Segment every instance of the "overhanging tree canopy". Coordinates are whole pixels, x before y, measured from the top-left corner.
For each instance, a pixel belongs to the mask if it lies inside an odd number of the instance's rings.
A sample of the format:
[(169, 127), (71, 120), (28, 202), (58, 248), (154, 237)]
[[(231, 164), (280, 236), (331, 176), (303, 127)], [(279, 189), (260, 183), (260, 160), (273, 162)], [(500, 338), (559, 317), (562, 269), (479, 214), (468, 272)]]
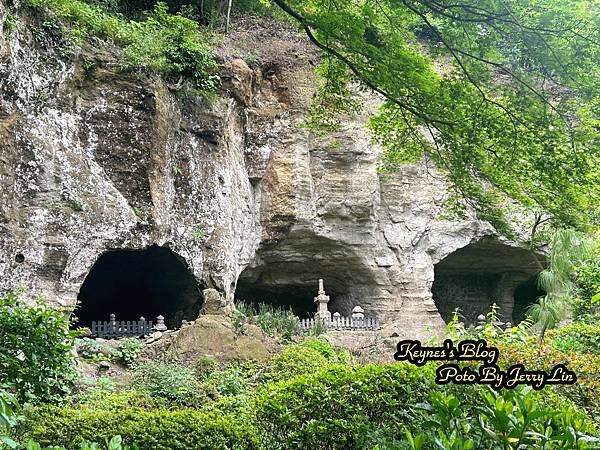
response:
[(321, 73), (328, 79), (319, 93), (328, 100), (322, 103), (343, 111), (354, 107), (345, 84), (352, 79), (386, 98), (380, 114), (370, 121), (376, 138), (387, 149), (383, 166), (389, 169), (401, 163), (419, 160), (425, 153), (447, 174), (459, 202), (469, 204), (501, 230), (510, 234), (510, 228), (502, 213), (502, 207), (511, 199), (538, 213), (537, 223), (550, 218), (562, 224), (581, 228), (597, 223), (600, 192), (597, 183), (600, 173), (600, 0), (271, 0), (299, 23), (309, 37), (327, 56)]

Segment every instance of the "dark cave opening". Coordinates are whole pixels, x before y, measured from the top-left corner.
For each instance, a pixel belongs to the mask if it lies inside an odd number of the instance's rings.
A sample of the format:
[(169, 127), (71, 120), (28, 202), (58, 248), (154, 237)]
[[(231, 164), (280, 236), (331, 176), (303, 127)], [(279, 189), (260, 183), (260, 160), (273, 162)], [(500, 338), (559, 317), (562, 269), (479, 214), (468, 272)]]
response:
[[(252, 305), (256, 310), (260, 302), (281, 309), (291, 309), (293, 313), (301, 319), (313, 317), (317, 309), (314, 299), (318, 294), (318, 279), (314, 278), (314, 283), (309, 285), (297, 284), (265, 284), (260, 281), (252, 282), (242, 279), (238, 281), (235, 293), (235, 303), (241, 302)], [(325, 290), (330, 299), (328, 306), (330, 313), (339, 312), (344, 316), (349, 316), (354, 305), (349, 295), (344, 293), (335, 283), (328, 283), (325, 278)]]
[(115, 314), (117, 320), (138, 320), (142, 316), (155, 323), (158, 315), (165, 316), (165, 323), (169, 329), (179, 328), (183, 320), (193, 320), (197, 318), (203, 301), (201, 287), (183, 260), (168, 248), (155, 245), (143, 250), (116, 250), (107, 252), (100, 256), (86, 277), (78, 295), (78, 306), (74, 313), (78, 320), (75, 325), (89, 327), (92, 321), (107, 321), (110, 314)]
[(534, 276), (524, 283), (520, 285), (515, 289), (514, 298), (514, 306), (513, 315), (514, 323), (517, 324), (524, 320), (527, 315), (527, 310), (532, 304), (536, 303), (539, 298), (546, 295), (546, 292), (540, 289), (537, 284), (537, 276)]
[(323, 279), (325, 292), (330, 298), (327, 309), (332, 313), (339, 312), (342, 316), (349, 317), (354, 306), (363, 303), (364, 297), (360, 288), (373, 285), (372, 272), (361, 256), (357, 254), (354, 246), (341, 243), (315, 234), (311, 231), (303, 228), (291, 229), (285, 239), (266, 245), (260, 249), (252, 263), (245, 268), (239, 276), (236, 284), (235, 301), (253, 304), (264, 303), (280, 308), (290, 308), (299, 318), (308, 318), (313, 316), (317, 309), (313, 299), (318, 296), (319, 286), (319, 279)]
[(451, 274), (445, 273), (436, 269), (434, 281), (432, 288), (432, 294), (436, 305), (444, 321), (448, 322), (452, 319), (454, 311), (459, 307), (459, 314), (464, 322), (468, 324), (475, 322), (478, 315), (488, 313), (493, 303), (492, 296), (496, 277), (492, 274), (463, 273), (459, 274)]
[(291, 309), (295, 315), (301, 318), (305, 318), (312, 317), (316, 311), (316, 306), (312, 299), (317, 296), (317, 289), (313, 288), (298, 286), (268, 286), (241, 281), (239, 281), (235, 293), (236, 302), (243, 302), (252, 306), (256, 309), (260, 303), (283, 309)]
[(483, 238), (455, 251), (434, 266), (434, 281), (432, 287), (432, 296), (441, 316), (446, 322), (450, 321), (456, 308), (460, 309), (461, 320), (468, 324), (475, 323), (478, 315), (488, 313), (495, 302), (500, 308), (498, 312), (500, 320), (517, 324), (523, 320), (525, 308), (536, 300), (539, 294), (535, 287), (536, 274), (542, 270), (544, 261), (528, 249), (510, 246), (496, 240)]

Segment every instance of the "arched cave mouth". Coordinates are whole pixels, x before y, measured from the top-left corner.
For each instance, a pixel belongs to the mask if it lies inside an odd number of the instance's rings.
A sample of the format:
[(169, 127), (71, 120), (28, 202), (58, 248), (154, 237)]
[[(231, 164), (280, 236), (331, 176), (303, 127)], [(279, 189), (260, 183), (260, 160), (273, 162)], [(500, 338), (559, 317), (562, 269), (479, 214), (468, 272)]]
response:
[(514, 304), (513, 315), (514, 323), (521, 323), (526, 317), (528, 308), (539, 300), (539, 298), (544, 296), (548, 293), (538, 287), (538, 275), (532, 277), (527, 281), (516, 288), (514, 295)]
[(353, 246), (323, 237), (303, 228), (295, 228), (290, 230), (286, 238), (261, 248), (252, 262), (238, 277), (235, 293), (235, 303), (243, 302), (257, 306), (260, 302), (279, 308), (291, 309), (299, 318), (308, 318), (313, 316), (317, 310), (314, 300), (319, 290), (319, 279), (323, 279), (325, 292), (330, 298), (328, 308), (331, 313), (339, 312), (343, 316), (350, 316), (354, 306), (358, 305), (365, 306), (361, 287), (374, 285), (370, 268), (366, 266), (362, 257), (357, 254)]
[(432, 292), (434, 301), (442, 317), (446, 322), (450, 321), (456, 308), (460, 309), (461, 319), (467, 324), (475, 323), (478, 315), (488, 313), (495, 302), (500, 307), (499, 318), (503, 321), (517, 324), (525, 318), (525, 311), (528, 306), (536, 301), (542, 293), (535, 286), (535, 281), (545, 262), (529, 250), (517, 247), (512, 247), (492, 239), (485, 238), (455, 251), (435, 265)]
[(142, 316), (155, 323), (158, 315), (165, 316), (165, 323), (169, 329), (179, 328), (183, 320), (193, 320), (197, 318), (203, 301), (201, 287), (183, 260), (168, 248), (154, 245), (143, 250), (116, 250), (107, 252), (100, 256), (85, 279), (78, 296), (78, 305), (75, 314), (78, 319), (76, 326), (90, 327), (92, 321), (107, 321), (110, 314), (115, 314), (117, 320), (138, 320)]

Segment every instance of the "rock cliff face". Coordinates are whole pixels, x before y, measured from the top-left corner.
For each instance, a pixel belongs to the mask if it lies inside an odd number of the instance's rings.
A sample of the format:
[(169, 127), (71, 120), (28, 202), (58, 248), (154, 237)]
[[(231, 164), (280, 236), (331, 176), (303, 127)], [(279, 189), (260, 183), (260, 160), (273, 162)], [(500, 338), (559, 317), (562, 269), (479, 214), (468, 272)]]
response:
[[(515, 289), (542, 268), (536, 255), (497, 236), (489, 225), (471, 215), (464, 220), (444, 219), (445, 182), (428, 163), (408, 165), (395, 175), (380, 175), (377, 168), (380, 149), (372, 143), (364, 125), (366, 115), (346, 119), (340, 131), (320, 137), (299, 126), (306, 118), (315, 83), (310, 64), (264, 73), (249, 68), (241, 59), (227, 59), (223, 65), (224, 89), (216, 100), (208, 101), (184, 89), (176, 91), (158, 78), (118, 70), (116, 50), (100, 42), (67, 54), (59, 37), (34, 32), (39, 24), (20, 12), (18, 27), (6, 28), (7, 6), (0, 0), (0, 292), (23, 288), (27, 295), (41, 294), (49, 304), (73, 309), (79, 300), (82, 315), (101, 315), (115, 309), (122, 315), (165, 313), (173, 325), (199, 314), (203, 288), (217, 289), (228, 304), (236, 297), (273, 299), (294, 306), (301, 314), (311, 311), (319, 277), (332, 299), (329, 309), (347, 313), (357, 304), (402, 335), (425, 335), (443, 324), (442, 320), (456, 304), (476, 315), (494, 300), (502, 304), (506, 318), (510, 321)], [(375, 109), (376, 101), (365, 101), (365, 112)]]

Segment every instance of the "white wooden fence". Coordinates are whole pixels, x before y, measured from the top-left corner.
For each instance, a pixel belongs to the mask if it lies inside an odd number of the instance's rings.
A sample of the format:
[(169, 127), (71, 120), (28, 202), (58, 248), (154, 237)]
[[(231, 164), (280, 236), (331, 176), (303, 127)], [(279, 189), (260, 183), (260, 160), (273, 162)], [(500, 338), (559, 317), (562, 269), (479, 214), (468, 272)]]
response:
[(377, 318), (371, 317), (358, 318), (346, 317), (334, 317), (330, 320), (316, 319), (315, 318), (301, 319), (300, 322), (302, 330), (308, 330), (314, 328), (320, 322), (323, 326), (329, 330), (355, 330), (362, 331), (375, 330), (379, 329), (379, 322)]

